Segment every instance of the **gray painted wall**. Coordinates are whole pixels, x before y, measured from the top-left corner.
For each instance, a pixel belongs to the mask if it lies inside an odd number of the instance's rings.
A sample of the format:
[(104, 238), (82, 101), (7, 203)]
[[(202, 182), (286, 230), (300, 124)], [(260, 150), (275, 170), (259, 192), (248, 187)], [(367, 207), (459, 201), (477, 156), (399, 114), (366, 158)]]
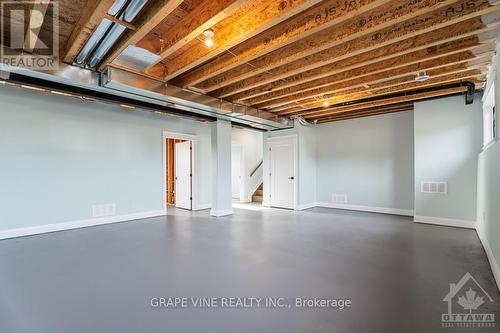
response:
[[(472, 221), (476, 220), (477, 155), (481, 151), (482, 141), (482, 107), (480, 95), (476, 95), (473, 105), (464, 105), (464, 96), (456, 96), (415, 103), (414, 115), (415, 133), (415, 215)], [(444, 181), (448, 183), (448, 194), (437, 194), (421, 193), (421, 181)]]
[(348, 204), (374, 207), (404, 209), (413, 210), (413, 112), (408, 112), (397, 113), (323, 124), (316, 127), (315, 132), (317, 136), (317, 202), (332, 203), (332, 193), (347, 194)]
[(118, 106), (80, 100), (0, 85), (0, 178), (0, 197), (3, 205), (0, 211), (0, 230), (71, 221), (92, 218), (91, 205), (96, 204), (116, 203), (117, 215), (163, 210), (162, 134), (164, 130), (200, 136), (196, 157), (198, 164), (195, 191), (199, 204), (211, 204), (211, 124), (163, 116), (147, 112), (132, 111)]

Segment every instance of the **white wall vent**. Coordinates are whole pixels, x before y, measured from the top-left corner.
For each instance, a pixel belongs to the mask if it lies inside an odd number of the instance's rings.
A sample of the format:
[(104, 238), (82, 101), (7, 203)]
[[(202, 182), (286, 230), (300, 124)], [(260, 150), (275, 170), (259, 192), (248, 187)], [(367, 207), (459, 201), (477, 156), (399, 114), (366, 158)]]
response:
[(445, 182), (422, 182), (421, 185), (421, 192), (424, 193), (435, 193), (446, 194), (447, 192), (447, 183)]
[(347, 195), (345, 194), (335, 194), (335, 192), (332, 196), (332, 202), (335, 203), (343, 204), (347, 203)]
[(99, 217), (112, 216), (116, 214), (116, 204), (100, 204), (98, 205), (93, 205), (92, 208), (92, 216), (95, 217)]

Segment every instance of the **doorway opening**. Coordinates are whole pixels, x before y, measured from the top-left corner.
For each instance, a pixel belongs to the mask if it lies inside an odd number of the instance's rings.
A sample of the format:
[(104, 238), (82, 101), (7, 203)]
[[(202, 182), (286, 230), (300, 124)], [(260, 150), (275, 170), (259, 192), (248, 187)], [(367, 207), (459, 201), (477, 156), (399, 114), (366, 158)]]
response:
[(192, 194), (193, 190), (193, 141), (187, 139), (176, 137), (164, 137), (165, 157), (165, 205), (173, 206), (184, 209), (193, 210), (193, 198)]

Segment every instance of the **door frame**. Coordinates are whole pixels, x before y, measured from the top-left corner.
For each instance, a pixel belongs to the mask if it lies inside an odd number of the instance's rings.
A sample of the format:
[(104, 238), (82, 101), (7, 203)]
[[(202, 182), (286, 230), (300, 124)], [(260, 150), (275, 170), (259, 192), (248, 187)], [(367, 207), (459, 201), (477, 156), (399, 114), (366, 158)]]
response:
[(235, 146), (240, 148), (240, 174), (239, 201), (240, 203), (244, 203), (247, 196), (246, 195), (245, 191), (246, 185), (245, 164), (244, 146), (242, 144), (233, 141), (231, 144), (231, 148), (235, 147)]
[[(267, 138), (265, 147), (266, 151), (267, 159), (267, 166), (266, 171), (269, 184), (268, 187), (269, 188), (268, 193), (272, 197), (269, 174), (271, 169), (271, 163), (270, 165), (271, 157), (271, 153), (270, 149), (274, 143), (278, 143), (289, 142), (292, 144), (292, 148), (294, 156), (292, 157), (293, 163), (294, 174), (293, 176), (295, 181), (294, 183), (293, 206), (293, 210), (297, 210), (298, 202), (299, 176), (298, 169), (298, 138), (296, 134)], [(267, 200), (269, 206), (272, 207), (271, 200)]]
[(175, 139), (186, 140), (191, 141), (192, 150), (191, 151), (191, 171), (192, 175), (191, 182), (191, 198), (192, 196), (191, 209), (192, 211), (197, 210), (198, 204), (198, 199), (195, 193), (197, 188), (196, 168), (197, 164), (196, 159), (196, 152), (198, 140), (198, 136), (189, 134), (180, 133), (165, 131), (163, 131), (162, 152), (163, 159), (162, 168), (162, 176), (163, 182), (162, 187), (163, 209), (165, 214), (167, 214), (167, 208), (168, 206), (166, 202), (167, 197), (166, 193), (167, 189), (166, 180), (167, 182), (166, 173), (167, 164), (166, 147), (166, 139), (169, 138)]

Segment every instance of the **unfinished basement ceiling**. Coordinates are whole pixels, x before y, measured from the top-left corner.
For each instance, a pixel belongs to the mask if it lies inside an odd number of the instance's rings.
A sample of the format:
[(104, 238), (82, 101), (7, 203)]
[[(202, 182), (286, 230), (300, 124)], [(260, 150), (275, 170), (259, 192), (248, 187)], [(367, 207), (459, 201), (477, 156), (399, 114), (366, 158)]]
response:
[[(111, 40), (109, 50), (92, 62), (93, 50), (81, 65), (103, 71), (109, 66), (164, 81), (169, 85), (192, 90), (220, 99), (289, 117), (300, 116), (310, 121), (325, 122), (411, 109), (412, 102), (433, 97), (460, 94), (482, 89), (500, 31), (500, 2), (496, 0), (352, 0), (281, 0), (123, 0), (88, 0), (64, 46), (62, 58), (67, 64), (75, 64), (78, 57), (106, 21), (111, 28), (122, 32), (106, 41), (109, 31), (97, 41), (98, 47)], [(68, 9), (74, 2), (60, 1), (61, 23), (74, 20)], [(213, 31), (212, 46), (207, 46), (207, 30)], [(139, 6), (140, 10), (127, 17), (128, 7)], [(109, 9), (121, 2), (122, 8), (114, 14)], [(426, 81), (414, 80), (420, 74), (429, 75)]]

